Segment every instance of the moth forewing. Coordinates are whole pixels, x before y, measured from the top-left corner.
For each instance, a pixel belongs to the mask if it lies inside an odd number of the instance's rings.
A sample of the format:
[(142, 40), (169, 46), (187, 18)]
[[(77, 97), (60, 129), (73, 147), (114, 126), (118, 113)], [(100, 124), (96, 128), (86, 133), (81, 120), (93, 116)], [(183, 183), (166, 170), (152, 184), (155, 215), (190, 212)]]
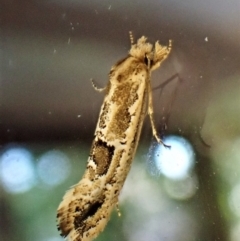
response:
[(117, 63), (111, 70), (109, 76), (109, 82), (106, 88), (106, 94), (101, 108), (92, 146), (88, 160), (87, 167), (82, 179), (65, 194), (57, 210), (57, 217), (58, 227), (62, 236), (66, 237), (68, 241), (90, 241), (97, 237), (106, 225), (110, 217), (112, 210), (117, 204), (119, 195), (130, 168), (138, 143), (145, 115), (147, 110), (150, 117), (153, 134), (159, 143), (161, 140), (157, 135), (156, 129), (154, 125), (151, 86), (150, 81), (151, 71), (159, 67), (162, 61), (166, 59), (171, 49), (171, 41), (168, 47), (162, 46), (156, 41), (154, 50), (152, 44), (148, 43), (146, 37), (141, 37), (134, 45), (132, 35), (130, 35), (132, 45), (128, 57)]

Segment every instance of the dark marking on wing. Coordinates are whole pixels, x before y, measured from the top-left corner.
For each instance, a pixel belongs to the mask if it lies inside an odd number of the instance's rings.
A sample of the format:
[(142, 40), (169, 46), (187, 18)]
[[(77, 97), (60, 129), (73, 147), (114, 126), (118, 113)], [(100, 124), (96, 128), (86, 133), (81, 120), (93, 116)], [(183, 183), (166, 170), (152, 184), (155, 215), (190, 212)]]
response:
[(106, 124), (105, 117), (108, 113), (110, 106), (110, 104), (108, 103), (104, 103), (103, 106), (101, 114), (99, 118), (100, 119), (99, 123), (99, 127), (102, 129), (106, 128)]
[(101, 207), (103, 203), (103, 201), (98, 201), (87, 207), (89, 208), (81, 212), (79, 207), (76, 207), (76, 213), (79, 212), (79, 215), (75, 214), (76, 215), (74, 221), (74, 225), (75, 229), (79, 229), (77, 228), (81, 227), (81, 229), (84, 229), (84, 221), (90, 217), (94, 216), (96, 213)]
[(115, 147), (107, 144), (107, 143), (99, 139), (93, 143), (92, 150), (90, 156), (95, 163), (97, 167), (96, 170), (96, 174), (98, 175), (102, 175), (106, 174), (108, 170), (112, 160), (114, 153)]
[(68, 216), (66, 216), (64, 217), (62, 212), (61, 211), (60, 209), (57, 214), (57, 218), (61, 218), (61, 222), (59, 222), (58, 226), (57, 224), (57, 228), (60, 232), (60, 234), (62, 237), (66, 237), (70, 232), (72, 228), (70, 224), (69, 226), (69, 223)]

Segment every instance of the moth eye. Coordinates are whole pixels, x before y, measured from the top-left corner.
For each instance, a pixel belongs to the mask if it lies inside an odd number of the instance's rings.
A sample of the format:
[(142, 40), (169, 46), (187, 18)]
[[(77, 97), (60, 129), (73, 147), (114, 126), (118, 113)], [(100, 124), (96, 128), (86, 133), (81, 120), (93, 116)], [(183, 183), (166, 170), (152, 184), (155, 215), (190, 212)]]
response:
[(146, 56), (144, 58), (144, 62), (146, 65), (151, 67), (153, 64), (153, 60), (149, 58)]
[(149, 60), (146, 55), (144, 58), (144, 62), (147, 66), (148, 64)]

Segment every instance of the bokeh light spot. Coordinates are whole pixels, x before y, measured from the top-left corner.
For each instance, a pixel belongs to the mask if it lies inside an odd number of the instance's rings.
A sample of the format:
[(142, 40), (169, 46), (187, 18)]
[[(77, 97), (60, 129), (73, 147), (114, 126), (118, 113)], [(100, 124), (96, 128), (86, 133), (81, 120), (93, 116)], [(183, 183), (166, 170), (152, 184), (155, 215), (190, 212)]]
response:
[(69, 176), (71, 168), (69, 159), (63, 152), (56, 150), (52, 151), (50, 151), (42, 155), (39, 159), (37, 167), (38, 174), (41, 180), (46, 184), (50, 186), (55, 186), (65, 181), (65, 179)]
[(151, 158), (153, 158), (154, 168), (158, 170), (154, 173), (161, 173), (167, 177), (171, 179), (182, 179), (186, 177), (194, 164), (194, 152), (192, 147), (189, 142), (185, 139), (181, 137), (175, 136), (169, 136), (164, 139), (164, 143), (171, 146), (171, 148), (167, 148), (162, 145), (157, 144), (150, 150), (154, 152), (151, 154)]
[(183, 179), (178, 180), (166, 179), (164, 181), (164, 186), (166, 191), (170, 197), (179, 200), (185, 200), (190, 198), (194, 196), (198, 189), (199, 183), (198, 185), (198, 180), (195, 174), (190, 177), (187, 177)]
[(238, 182), (238, 184), (234, 186), (230, 193), (229, 198), (229, 204), (230, 208), (232, 211), (232, 213), (238, 217), (240, 217), (240, 185)]
[(15, 148), (10, 148), (4, 152), (0, 158), (0, 175), (2, 184), (6, 191), (14, 193), (22, 193), (27, 191), (30, 190), (35, 183), (34, 169), (33, 164), (33, 157), (31, 153), (27, 149), (18, 147), (13, 147)]

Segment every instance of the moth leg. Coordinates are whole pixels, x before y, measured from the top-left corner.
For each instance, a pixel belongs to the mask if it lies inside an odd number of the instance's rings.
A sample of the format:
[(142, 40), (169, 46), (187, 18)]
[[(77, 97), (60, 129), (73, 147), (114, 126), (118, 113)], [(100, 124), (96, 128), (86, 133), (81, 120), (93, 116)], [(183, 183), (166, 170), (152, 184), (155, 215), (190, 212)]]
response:
[(179, 83), (174, 89), (173, 93), (171, 94), (171, 98), (166, 107), (163, 111), (163, 117), (161, 123), (161, 130), (160, 132), (161, 134), (164, 133), (167, 128), (167, 124), (169, 119), (172, 107), (175, 101), (175, 99), (177, 95), (178, 89), (180, 84), (184, 81), (178, 73), (176, 73), (162, 83), (157, 86), (153, 88), (152, 87), (152, 91), (159, 89), (160, 89), (160, 97), (162, 93), (164, 88), (171, 82), (175, 80), (177, 80)]
[(106, 90), (106, 86), (103, 88), (99, 88), (95, 83), (93, 79), (90, 79), (93, 87), (97, 92), (102, 92)]
[(154, 115), (153, 106), (153, 102), (152, 91), (150, 83), (150, 80), (148, 83), (148, 112), (150, 119), (152, 129), (152, 133), (155, 138), (156, 139), (158, 143), (160, 143), (164, 146), (170, 148), (170, 146), (165, 144), (157, 134), (157, 131), (154, 121), (153, 113)]

